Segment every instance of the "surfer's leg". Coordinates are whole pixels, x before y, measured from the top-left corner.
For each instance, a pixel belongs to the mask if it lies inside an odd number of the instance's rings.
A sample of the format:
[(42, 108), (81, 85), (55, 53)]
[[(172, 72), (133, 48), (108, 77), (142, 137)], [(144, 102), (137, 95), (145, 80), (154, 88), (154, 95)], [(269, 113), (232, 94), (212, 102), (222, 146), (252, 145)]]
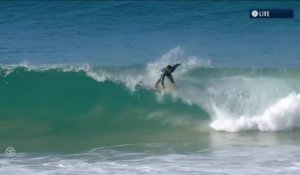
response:
[(161, 82), (161, 78), (158, 80), (157, 81), (155, 85), (155, 88), (158, 88), (158, 84)]
[(163, 88), (165, 88), (164, 81), (165, 76), (164, 74), (161, 78), (161, 83)]
[(174, 84), (174, 80), (172, 76), (173, 75), (166, 75), (169, 80)]

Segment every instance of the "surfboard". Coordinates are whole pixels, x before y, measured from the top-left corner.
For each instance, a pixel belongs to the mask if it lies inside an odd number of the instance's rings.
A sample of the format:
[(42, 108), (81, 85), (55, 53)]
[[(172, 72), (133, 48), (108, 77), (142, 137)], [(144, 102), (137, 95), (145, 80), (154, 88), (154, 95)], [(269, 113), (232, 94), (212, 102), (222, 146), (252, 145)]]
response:
[(153, 92), (166, 93), (171, 92), (177, 89), (177, 87), (173, 85), (166, 85), (165, 88), (164, 88), (160, 86), (156, 87), (152, 87), (151, 85), (150, 90), (155, 91)]
[(150, 90), (156, 92), (162, 92), (162, 89), (154, 87), (150, 87)]
[(150, 85), (149, 88), (151, 91), (156, 92), (162, 92), (166, 89), (164, 88), (159, 84), (156, 88), (155, 85)]

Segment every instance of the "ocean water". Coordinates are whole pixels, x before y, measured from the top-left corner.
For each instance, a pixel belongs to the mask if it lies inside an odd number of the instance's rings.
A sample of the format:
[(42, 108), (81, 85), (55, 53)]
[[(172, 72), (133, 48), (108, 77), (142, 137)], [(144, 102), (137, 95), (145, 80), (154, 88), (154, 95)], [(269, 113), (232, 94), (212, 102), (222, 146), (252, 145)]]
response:
[[(296, 1), (264, 2), (208, 1), (74, 1), (0, 1), (0, 174), (147, 174), (273, 174), (300, 174), (300, 49), (300, 22), (299, 17), (300, 3)], [(249, 19), (249, 8), (294, 8), (294, 19)], [(167, 91), (162, 92), (150, 90), (158, 78), (162, 67), (179, 62), (183, 64), (173, 73), (177, 89), (166, 80)], [(13, 149), (16, 154), (9, 154), (8, 148)]]

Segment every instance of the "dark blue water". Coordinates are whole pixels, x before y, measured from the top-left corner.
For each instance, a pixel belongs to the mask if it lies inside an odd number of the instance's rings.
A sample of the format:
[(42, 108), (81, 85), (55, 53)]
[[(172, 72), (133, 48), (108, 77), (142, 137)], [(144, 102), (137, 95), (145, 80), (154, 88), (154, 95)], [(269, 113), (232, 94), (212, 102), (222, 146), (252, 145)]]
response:
[[(26, 61), (33, 64), (64, 63), (86, 63), (106, 65), (119, 65), (144, 64), (159, 57), (171, 49), (179, 46), (188, 54), (211, 60), (213, 65), (219, 66), (252, 67), (300, 67), (300, 21), (299, 17), (300, 3), (296, 1), (266, 2), (249, 2), (223, 1), (219, 2), (205, 1), (162, 1), (148, 1), (144, 2), (136, 1), (131, 2), (115, 1), (74, 1), (41, 2), (37, 1), (5, 1), (0, 3), (0, 64), (12, 64)], [(295, 14), (293, 19), (250, 19), (248, 13), (251, 8), (293, 8)]]

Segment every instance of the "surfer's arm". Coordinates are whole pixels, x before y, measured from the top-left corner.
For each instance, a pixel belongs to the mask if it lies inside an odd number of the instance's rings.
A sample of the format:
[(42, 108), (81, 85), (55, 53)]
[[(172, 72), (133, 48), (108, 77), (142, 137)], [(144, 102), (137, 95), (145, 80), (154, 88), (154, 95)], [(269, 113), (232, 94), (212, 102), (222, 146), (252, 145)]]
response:
[(176, 64), (172, 66), (173, 70), (172, 72), (175, 71), (176, 68), (182, 64), (179, 63), (177, 64)]

